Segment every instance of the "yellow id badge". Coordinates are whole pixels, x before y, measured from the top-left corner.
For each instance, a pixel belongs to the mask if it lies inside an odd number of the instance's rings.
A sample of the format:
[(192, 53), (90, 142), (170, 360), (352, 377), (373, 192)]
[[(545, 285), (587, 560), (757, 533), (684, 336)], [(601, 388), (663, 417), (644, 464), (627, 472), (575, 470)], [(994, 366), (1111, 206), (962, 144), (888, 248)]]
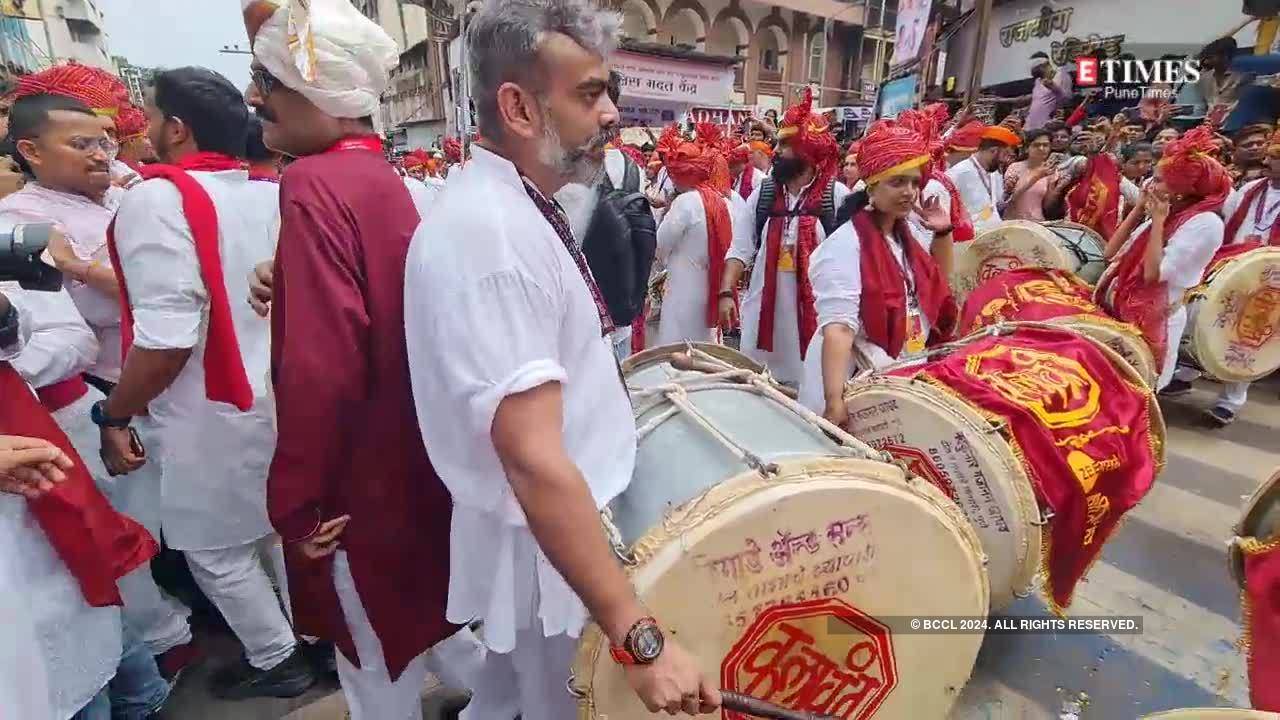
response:
[(790, 247), (784, 246), (780, 248), (780, 255), (778, 261), (778, 271), (792, 273), (796, 272), (795, 267), (794, 258)]
[(979, 216), (980, 219), (984, 221), (991, 219), (993, 215), (993, 208), (990, 206), (988, 206), (983, 208)]
[(917, 313), (910, 313), (907, 319), (907, 327), (906, 340), (904, 344), (904, 348), (905, 353), (912, 355), (923, 353), (925, 349), (927, 339), (922, 325), (921, 316)]

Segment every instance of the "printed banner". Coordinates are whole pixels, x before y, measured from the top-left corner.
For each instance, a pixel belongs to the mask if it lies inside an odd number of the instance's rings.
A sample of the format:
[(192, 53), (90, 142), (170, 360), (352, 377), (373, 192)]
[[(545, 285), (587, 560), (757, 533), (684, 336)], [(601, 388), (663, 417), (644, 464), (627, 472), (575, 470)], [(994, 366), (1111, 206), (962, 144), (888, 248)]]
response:
[(734, 73), (732, 67), (694, 61), (670, 59), (619, 50), (613, 57), (613, 67), (623, 75), (621, 94), (624, 102), (632, 99), (672, 101), (689, 105), (715, 106), (728, 104), (732, 96)]
[(1095, 560), (1122, 516), (1148, 492), (1159, 470), (1160, 438), (1152, 429), (1149, 403), (1150, 391), (1127, 382), (1104, 352), (1069, 331), (1048, 328), (1020, 328), (1011, 335), (978, 339), (944, 359), (924, 367), (917, 376), (953, 391), (993, 419), (1006, 420), (1010, 441), (1032, 480), (1039, 501), (1054, 512), (1042, 550), (1050, 607), (1059, 615), (1070, 604), (1076, 584)]

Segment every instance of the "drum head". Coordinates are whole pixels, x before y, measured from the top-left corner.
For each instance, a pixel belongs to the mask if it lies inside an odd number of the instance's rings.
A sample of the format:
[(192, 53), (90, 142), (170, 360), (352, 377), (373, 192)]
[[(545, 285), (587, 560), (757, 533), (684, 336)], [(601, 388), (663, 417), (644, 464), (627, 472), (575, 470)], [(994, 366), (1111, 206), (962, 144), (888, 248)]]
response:
[(1085, 282), (1091, 285), (1096, 284), (1106, 266), (1105, 253), (1106, 241), (1101, 235), (1088, 226), (1065, 220), (1044, 223), (1059, 239), (1060, 243), (1072, 258), (1075, 267), (1071, 270)]
[(894, 376), (882, 376), (851, 382), (846, 391), (850, 434), (908, 464), (914, 474), (934, 482), (956, 501), (980, 538), (988, 561), (992, 610), (1002, 609), (1031, 586), (1039, 566), (1042, 537), (1037, 503), (1031, 481), (1006, 438), (966, 401), (927, 383)]
[(1003, 271), (1023, 267), (1043, 267), (1074, 271), (1078, 263), (1061, 248), (1057, 236), (1049, 229), (1037, 223), (1028, 221), (1008, 221), (979, 235), (969, 242), (956, 245), (951, 285), (958, 303), (962, 305), (965, 297), (979, 285)]
[(1049, 322), (1066, 328), (1089, 337), (1105, 345), (1125, 360), (1136, 372), (1147, 388), (1154, 388), (1158, 377), (1158, 370), (1149, 346), (1138, 331), (1133, 326), (1118, 322), (1106, 316), (1082, 314), (1054, 319)]
[(1144, 716), (1141, 720), (1280, 720), (1280, 714), (1248, 709), (1212, 708), (1194, 708), (1190, 709), (1171, 710)]
[(1280, 248), (1267, 247), (1245, 253), (1227, 262), (1208, 279), (1197, 311), (1192, 340), (1196, 359), (1211, 376), (1227, 382), (1253, 382), (1280, 368)]
[[(1237, 537), (1253, 537), (1264, 543), (1280, 537), (1280, 469), (1268, 479), (1252, 495), (1246, 504), (1239, 522), (1233, 527)], [(1243, 554), (1236, 543), (1232, 542), (1228, 547), (1229, 566), (1232, 576), (1243, 590), (1245, 580)]]
[[(780, 464), (778, 475), (766, 478), (754, 472), (737, 476), (675, 510), (631, 547), (637, 563), (628, 570), (642, 602), (720, 686), (789, 707), (852, 717), (898, 718), (945, 717), (971, 673), (982, 641), (981, 633), (912, 633), (899, 618), (930, 616), (985, 617), (989, 609), (986, 578), (976, 536), (954, 505), (926, 482), (906, 481), (896, 466), (861, 459), (811, 459)], [(652, 717), (635, 696), (598, 627), (590, 624), (583, 633), (570, 685), (581, 698), (579, 716), (583, 720), (646, 720)]]
[(686, 343), (650, 348), (630, 356), (621, 363), (622, 371), (629, 385), (636, 387), (650, 386), (654, 381), (666, 379), (678, 373), (670, 364), (672, 356), (683, 354), (691, 347), (725, 362), (737, 368), (762, 373), (765, 368), (741, 353), (726, 346), (710, 343)]

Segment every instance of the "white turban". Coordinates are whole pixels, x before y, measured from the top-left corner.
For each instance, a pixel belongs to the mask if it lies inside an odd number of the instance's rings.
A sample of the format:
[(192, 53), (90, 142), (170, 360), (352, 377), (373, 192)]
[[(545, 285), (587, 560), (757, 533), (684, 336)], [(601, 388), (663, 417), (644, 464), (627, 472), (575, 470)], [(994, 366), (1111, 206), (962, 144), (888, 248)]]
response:
[[(389, 72), (398, 64), (399, 48), (382, 28), (354, 8), (348, 0), (241, 0), (255, 58), (284, 85), (300, 93), (325, 113), (340, 118), (358, 118), (377, 114), (380, 97), (389, 84)], [(274, 7), (274, 12), (262, 23), (261, 17)]]

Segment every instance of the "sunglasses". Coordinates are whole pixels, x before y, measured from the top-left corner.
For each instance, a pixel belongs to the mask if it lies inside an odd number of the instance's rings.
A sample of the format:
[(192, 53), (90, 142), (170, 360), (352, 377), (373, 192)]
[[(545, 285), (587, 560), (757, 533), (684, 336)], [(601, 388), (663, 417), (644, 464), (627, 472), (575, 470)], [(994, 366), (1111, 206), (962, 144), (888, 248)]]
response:
[(262, 67), (253, 67), (251, 75), (252, 82), (264, 98), (268, 96), (280, 86), (280, 81), (266, 69)]

